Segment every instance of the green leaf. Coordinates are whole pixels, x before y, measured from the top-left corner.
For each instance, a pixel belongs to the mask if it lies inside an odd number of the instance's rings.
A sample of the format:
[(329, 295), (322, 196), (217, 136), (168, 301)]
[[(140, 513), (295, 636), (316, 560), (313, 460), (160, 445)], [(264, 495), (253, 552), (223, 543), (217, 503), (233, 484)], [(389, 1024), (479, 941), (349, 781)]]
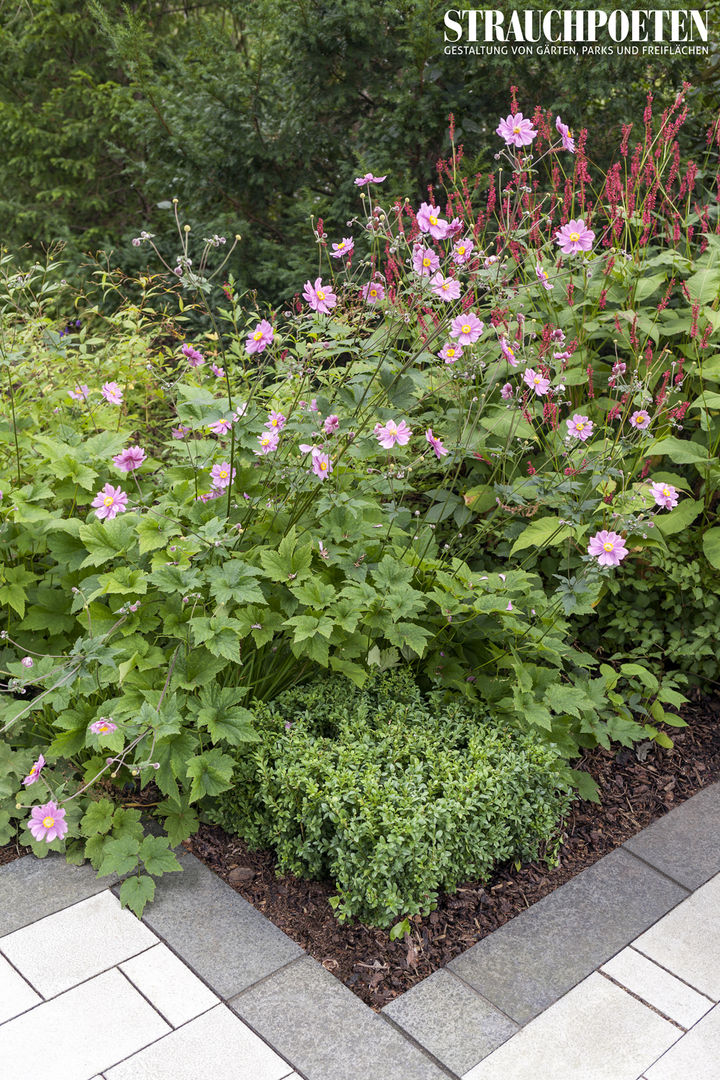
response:
[(344, 675), (353, 682), (356, 686), (361, 687), (365, 684), (369, 676), (368, 671), (361, 665), (352, 661), (339, 657), (333, 654), (329, 659), (330, 668)]
[(181, 871), (182, 868), (175, 854), (170, 848), (170, 839), (166, 837), (147, 835), (142, 842), (139, 852), (139, 856), (148, 872), (156, 877), (165, 873)]
[(240, 660), (239, 644), (240, 640), (239, 624), (236, 620), (223, 616), (216, 615), (209, 619), (205, 617), (193, 619), (190, 625), (195, 644), (204, 644), (207, 649), (216, 656), (221, 656), (237, 664)]
[(430, 631), (414, 623), (400, 621), (395, 623), (386, 630), (386, 637), (390, 643), (400, 648), (407, 647), (411, 649), (420, 657), (424, 654), (428, 642), (432, 636)]
[(80, 823), (80, 831), (83, 836), (88, 837), (98, 834), (104, 834), (109, 832), (112, 826), (112, 820), (115, 806), (107, 797), (90, 804)]
[(89, 553), (81, 566), (98, 566), (127, 552), (134, 543), (138, 520), (136, 514), (122, 515), (104, 523), (96, 520), (80, 526), (79, 536)]
[(187, 777), (192, 778), (192, 782), (189, 803), (195, 802), (207, 795), (216, 795), (232, 786), (231, 780), (235, 764), (234, 760), (216, 747), (200, 755), (193, 757), (188, 763), (186, 773)]
[(147, 875), (138, 875), (126, 879), (122, 884), (120, 891), (120, 901), (123, 908), (129, 908), (140, 919), (146, 905), (154, 899), (155, 891), (155, 881)]
[(4, 810), (0, 810), (0, 846), (7, 844), (12, 840), (16, 832), (16, 826), (11, 821), (10, 813)]
[(97, 873), (100, 877), (115, 873), (121, 875), (132, 872), (137, 866), (140, 841), (135, 835), (123, 835), (107, 839), (103, 842), (102, 859)]
[(202, 709), (198, 715), (198, 720), (209, 731), (213, 744), (223, 740), (231, 746), (238, 746), (243, 743), (256, 742), (260, 741), (260, 737), (253, 727), (253, 714), (246, 708), (237, 707), (229, 710), (223, 711), (212, 709)]
[(655, 693), (658, 691), (659, 685), (657, 678), (642, 665), (635, 663), (622, 663), (620, 669), (625, 676), (634, 676), (640, 680), (651, 692)]
[(682, 499), (676, 507), (666, 514), (658, 513), (655, 518), (655, 526), (663, 536), (671, 535), (685, 530), (698, 516), (705, 509), (703, 500)]
[(137, 526), (136, 533), (139, 543), (139, 550), (141, 554), (167, 546), (170, 539), (182, 533), (180, 527), (172, 521), (148, 512), (142, 518)]
[(585, 692), (580, 688), (560, 683), (554, 683), (549, 686), (544, 695), (544, 701), (553, 711), (559, 714), (566, 713), (579, 718), (583, 709), (587, 709), (592, 703)]
[(590, 774), (582, 770), (576, 770), (571, 768), (567, 770), (570, 780), (577, 789), (580, 797), (584, 800), (600, 804), (601, 801), (598, 790), (597, 784)]
[(231, 600), (238, 604), (246, 604), (253, 603), (262, 604), (266, 603), (265, 597), (258, 583), (255, 579), (262, 571), (237, 558), (226, 561), (221, 567), (212, 567), (205, 573), (210, 584), (210, 593), (218, 604), (226, 604)]
[(272, 580), (278, 582), (287, 582), (308, 576), (312, 557), (312, 544), (308, 543), (298, 548), (297, 544), (295, 527), (293, 525), (279, 545), (277, 551), (260, 549), (260, 559), (266, 575)]
[(706, 531), (703, 535), (702, 541), (704, 554), (709, 563), (716, 568), (720, 570), (720, 527), (715, 527)]
[(198, 830), (199, 820), (196, 810), (187, 803), (169, 799), (164, 803), (160, 804), (157, 808), (156, 813), (165, 819), (165, 826), (171, 846), (175, 847), (183, 841), (191, 836)]
[(670, 436), (653, 443), (649, 450), (652, 455), (666, 455), (673, 461), (680, 464), (686, 464), (707, 463), (710, 459), (707, 447), (701, 444), (687, 440), (683, 440)]
[(562, 523), (557, 516), (546, 516), (531, 522), (516, 540), (511, 549), (510, 555), (529, 547), (538, 548), (562, 543), (567, 537), (572, 535), (573, 531), (572, 527)]

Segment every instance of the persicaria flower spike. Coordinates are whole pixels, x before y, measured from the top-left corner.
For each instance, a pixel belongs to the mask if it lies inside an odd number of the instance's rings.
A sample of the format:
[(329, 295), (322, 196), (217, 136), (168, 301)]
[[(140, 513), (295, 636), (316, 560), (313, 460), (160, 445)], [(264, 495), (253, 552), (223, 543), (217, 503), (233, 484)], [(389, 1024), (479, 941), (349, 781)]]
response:
[(45, 841), (49, 844), (56, 839), (62, 839), (68, 831), (68, 826), (65, 820), (65, 810), (58, 807), (56, 803), (52, 801), (32, 808), (31, 816), (27, 824), (29, 830), (36, 841)]
[(515, 114), (509, 114), (505, 119), (501, 119), (496, 133), (505, 140), (506, 144), (518, 147), (529, 145), (538, 134), (537, 130), (533, 128), (531, 120), (523, 116), (522, 111)]
[(591, 538), (588, 547), (588, 554), (596, 558), (601, 566), (617, 566), (628, 554), (624, 539), (621, 535), (611, 531), (601, 530)]
[(102, 520), (112, 520), (117, 514), (126, 511), (128, 495), (120, 488), (107, 483), (96, 495), (91, 505), (95, 510), (97, 516)]
[(116, 466), (123, 471), (130, 472), (139, 468), (146, 459), (146, 454), (140, 446), (136, 445), (125, 449), (117, 455), (113, 457), (113, 461)]

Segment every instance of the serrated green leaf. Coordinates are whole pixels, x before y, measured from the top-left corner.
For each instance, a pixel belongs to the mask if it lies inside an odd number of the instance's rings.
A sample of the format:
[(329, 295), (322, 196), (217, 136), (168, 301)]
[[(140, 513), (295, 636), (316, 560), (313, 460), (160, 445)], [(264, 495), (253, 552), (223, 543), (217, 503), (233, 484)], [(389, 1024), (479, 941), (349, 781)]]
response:
[(540, 548), (561, 543), (574, 533), (572, 527), (562, 523), (558, 516), (545, 516), (530, 523), (516, 539), (511, 549), (511, 555), (528, 548)]
[(188, 762), (186, 774), (192, 781), (189, 802), (195, 802), (207, 795), (217, 795), (231, 786), (231, 780), (235, 764), (234, 760), (216, 747), (199, 755), (194, 757)]
[(124, 834), (117, 837), (105, 838), (102, 851), (102, 858), (98, 871), (99, 876), (106, 876), (114, 873), (121, 876), (134, 870), (137, 865), (140, 841), (136, 836)]
[(703, 551), (705, 557), (711, 565), (720, 570), (720, 527), (713, 527), (705, 532), (702, 539)]
[(147, 835), (140, 846), (139, 856), (149, 874), (160, 876), (165, 873), (181, 871), (182, 868), (175, 854), (170, 848), (170, 839), (166, 837)]
[(109, 799), (105, 798), (90, 804), (80, 823), (80, 831), (83, 836), (88, 837), (109, 832), (112, 827), (112, 822), (115, 806)]
[(165, 803), (158, 806), (156, 812), (164, 818), (165, 826), (171, 846), (175, 847), (183, 841), (193, 835), (198, 830), (199, 820), (196, 810), (187, 804), (168, 799)]
[(139, 875), (128, 878), (122, 883), (120, 891), (120, 901), (123, 908), (129, 908), (140, 919), (146, 905), (154, 899), (155, 891), (155, 881), (147, 875)]

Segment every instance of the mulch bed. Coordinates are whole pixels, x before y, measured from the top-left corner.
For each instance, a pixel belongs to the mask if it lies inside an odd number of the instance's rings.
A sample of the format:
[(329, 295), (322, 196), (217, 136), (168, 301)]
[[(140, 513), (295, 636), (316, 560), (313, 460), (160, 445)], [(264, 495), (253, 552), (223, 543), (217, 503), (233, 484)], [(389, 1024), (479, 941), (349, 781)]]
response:
[(436, 910), (424, 918), (416, 917), (410, 940), (390, 941), (388, 932), (361, 924), (339, 925), (327, 900), (334, 890), (330, 882), (305, 881), (292, 875), (276, 876), (274, 855), (269, 851), (250, 852), (242, 840), (228, 836), (220, 827), (205, 825), (184, 845), (376, 1011), (404, 992), (677, 805), (720, 777), (720, 699), (698, 699), (682, 713), (690, 726), (672, 731), (675, 747), (667, 751), (650, 742), (611, 753), (600, 748), (587, 752), (582, 765), (598, 782), (602, 805), (576, 801), (564, 823), (564, 841), (556, 869), (537, 862), (524, 865), (518, 872), (512, 864), (501, 866), (489, 881), (465, 883), (455, 894), (441, 896)]
[[(266, 851), (250, 852), (244, 843), (215, 826), (202, 825), (198, 834), (184, 845), (376, 1011), (584, 869), (680, 803), (720, 777), (720, 699), (698, 696), (683, 712), (689, 727), (673, 730), (674, 748), (667, 751), (650, 742), (611, 753), (600, 748), (587, 752), (581, 764), (598, 782), (602, 805), (576, 801), (563, 825), (563, 843), (556, 869), (536, 861), (516, 870), (513, 864), (501, 866), (488, 882), (466, 882), (455, 894), (441, 896), (436, 910), (425, 918), (415, 917), (409, 939), (391, 942), (387, 931), (361, 924), (339, 925), (327, 900), (334, 893), (332, 883), (307, 881), (289, 875), (276, 877), (274, 853)], [(12, 843), (0, 848), (0, 866), (26, 852)]]

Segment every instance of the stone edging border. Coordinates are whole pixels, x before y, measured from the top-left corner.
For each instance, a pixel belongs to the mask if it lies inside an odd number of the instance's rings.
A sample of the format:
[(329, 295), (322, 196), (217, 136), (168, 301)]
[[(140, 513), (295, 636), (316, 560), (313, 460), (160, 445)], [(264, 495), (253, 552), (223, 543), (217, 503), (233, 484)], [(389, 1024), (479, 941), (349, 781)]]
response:
[[(720, 783), (713, 784), (686, 801), (376, 1013), (195, 857), (182, 850), (178, 852), (185, 873), (163, 877), (143, 920), (240, 1018), (308, 1080), (457, 1080), (518, 1030), (627, 945), (720, 870)], [(38, 860), (28, 856), (0, 868), (0, 937), (109, 887), (89, 866), (71, 867), (60, 858)]]

